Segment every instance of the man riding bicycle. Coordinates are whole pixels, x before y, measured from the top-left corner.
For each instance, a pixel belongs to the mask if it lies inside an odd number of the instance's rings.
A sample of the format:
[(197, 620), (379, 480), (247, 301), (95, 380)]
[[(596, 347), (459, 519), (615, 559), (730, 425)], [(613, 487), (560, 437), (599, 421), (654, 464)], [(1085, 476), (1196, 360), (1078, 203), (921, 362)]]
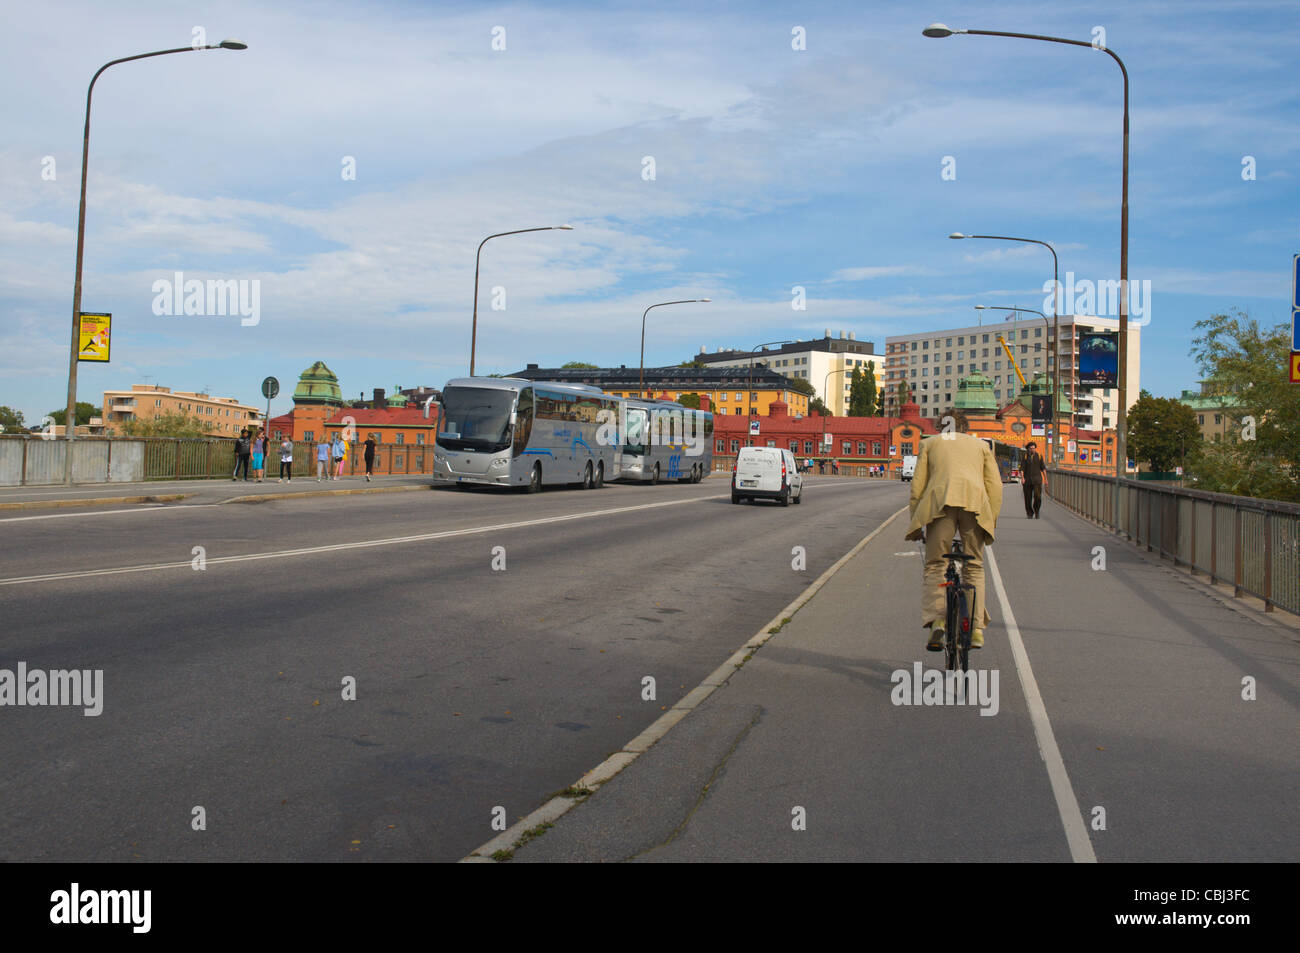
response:
[(954, 536), (959, 534), (968, 557), (963, 572), (963, 580), (975, 586), (975, 598), (980, 616), (974, 623), (970, 648), (983, 648), (983, 630), (990, 620), (984, 599), (983, 546), (992, 542), (1002, 502), (1002, 481), (996, 460), (987, 442), (966, 433), (965, 421), (958, 418), (958, 432), (949, 432), (922, 440), (911, 485), (910, 502), (911, 522), (905, 539), (914, 540), (924, 537), (926, 549), (922, 599), (922, 625), (931, 631), (925, 648), (930, 651), (943, 650), (946, 599), (942, 585), (945, 567), (944, 553), (948, 551)]

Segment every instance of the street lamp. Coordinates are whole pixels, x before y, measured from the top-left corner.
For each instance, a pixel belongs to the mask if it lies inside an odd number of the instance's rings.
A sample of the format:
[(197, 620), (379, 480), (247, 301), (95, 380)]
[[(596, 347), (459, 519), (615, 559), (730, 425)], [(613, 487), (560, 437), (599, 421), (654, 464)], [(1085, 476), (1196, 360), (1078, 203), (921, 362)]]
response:
[(753, 423), (748, 419), (754, 417), (754, 408), (753, 373), (757, 351), (772, 346), (797, 343), (789, 340), (781, 340), (757, 345), (751, 349), (751, 358), (749, 362), (749, 368), (747, 398), (748, 410), (747, 423)]
[(65, 444), (64, 483), (70, 486), (72, 482), (73, 442), (75, 438), (76, 400), (78, 361), (80, 346), (80, 312), (81, 304), (86, 202), (91, 103), (95, 84), (101, 74), (110, 67), (122, 63), (165, 55), (215, 49), (246, 50), (248, 45), (231, 37), (218, 43), (202, 46), (189, 46), (152, 52), (116, 59), (101, 66), (93, 75), (87, 90), (83, 143), (77, 239), (67, 404), (65, 415)]
[[(949, 234), (949, 239), (964, 239), (968, 238), (1002, 240), (1038, 244), (1046, 248), (1051, 252), (1054, 263), (1053, 300), (1052, 361), (1054, 372), (1059, 372), (1059, 300), (1060, 295), (1059, 264), (1056, 251), (1050, 243), (1034, 239), (992, 235), (965, 235), (959, 232)], [(1071, 340), (1071, 394), (1070, 409), (1072, 426), (1074, 408), (1073, 399), (1074, 389), (1073, 330), (1072, 329)], [(1059, 373), (1054, 378), (1054, 387), (1059, 387)], [(1054, 426), (1055, 424), (1055, 395), (1054, 397)]]
[[(1121, 480), (1126, 474), (1126, 409), (1127, 387), (1128, 244), (1129, 122), (1129, 82), (1127, 70), (1122, 60), (1109, 48), (1089, 42), (1056, 37), (1010, 32), (960, 29), (954, 30), (941, 23), (933, 23), (922, 30), (923, 35), (932, 38), (943, 38), (958, 34), (1009, 37), (1057, 43), (1101, 50), (1110, 56), (1120, 68), (1123, 80), (1122, 173), (1122, 189), (1120, 255), (1119, 350), (1118, 356), (1119, 396), (1116, 442), (1116, 477)], [(1117, 485), (1113, 513), (1118, 531), (1119, 497)]]
[(708, 297), (699, 299), (686, 299), (653, 304), (645, 309), (643, 316), (641, 335), (641, 351), (638, 396), (644, 400), (644, 358), (645, 324), (648, 311), (654, 308), (671, 305), (689, 303), (708, 303), (712, 301)]
[(476, 336), (477, 322), (477, 305), (480, 259), (483, 246), (488, 240), (509, 235), (548, 230), (572, 230), (574, 226), (567, 224), (557, 226), (550, 226), (515, 230), (489, 235), (480, 242), (476, 255), (473, 308), (471, 348), (471, 354), (469, 376), (473, 378), (475, 371)]
[[(826, 374), (824, 379), (823, 396), (824, 401), (828, 396), (828, 385), (829, 377), (837, 373), (844, 373), (850, 369), (846, 367), (833, 369)], [(822, 430), (822, 438), (820, 452), (824, 452), (825, 445), (826, 421), (826, 413), (823, 411), (822, 418), (823, 423)], [(824, 410), (829, 410), (829, 408), (824, 408)]]
[(1012, 307), (992, 307), (981, 305), (974, 305), (975, 310), (1002, 310), (1036, 314), (1043, 318), (1048, 333), (1049, 341), (1048, 351), (1050, 356), (1055, 355), (1052, 365), (1052, 391), (1051, 400), (1052, 422), (1051, 454), (1050, 459), (1053, 464), (1059, 463), (1058, 444), (1061, 436), (1058, 425), (1057, 403), (1059, 398), (1059, 357), (1055, 343), (1055, 336), (1051, 327), (1047, 322), (1047, 316), (1037, 310)]

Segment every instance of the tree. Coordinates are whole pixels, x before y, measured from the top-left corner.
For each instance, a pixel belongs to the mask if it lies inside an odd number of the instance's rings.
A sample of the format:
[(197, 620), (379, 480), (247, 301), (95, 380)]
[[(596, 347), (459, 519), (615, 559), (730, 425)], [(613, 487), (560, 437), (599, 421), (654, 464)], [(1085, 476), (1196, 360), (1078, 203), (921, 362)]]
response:
[(818, 414), (824, 416), (834, 416), (826, 406), (821, 397), (815, 397), (810, 401), (809, 408), (810, 415)]
[(814, 386), (809, 380), (799, 377), (786, 377), (788, 389), (797, 393), (809, 396), (814, 396), (816, 392)]
[(1191, 350), (1210, 386), (1210, 395), (1220, 397), (1235, 426), (1233, 436), (1224, 443), (1205, 444), (1193, 469), (1199, 489), (1300, 503), (1300, 387), (1289, 383), (1287, 372), (1290, 348), (1290, 328), (1285, 322), (1265, 330), (1245, 312), (1237, 311), (1230, 315), (1217, 314), (1194, 325), (1204, 333), (1194, 341)]
[(1189, 457), (1195, 458), (1201, 439), (1195, 414), (1190, 407), (1177, 400), (1153, 397), (1148, 391), (1142, 389), (1138, 400), (1128, 412), (1128, 452), (1135, 460), (1147, 462), (1153, 472), (1163, 473), (1171, 471)]
[(703, 368), (708, 366), (701, 360), (697, 358), (692, 360), (683, 362), (676, 366), (684, 368)]
[[(76, 425), (81, 426), (88, 425), (91, 417), (101, 416), (101, 408), (87, 402), (78, 401), (75, 406)], [(55, 423), (61, 426), (66, 423), (66, 408), (61, 408), (51, 411), (47, 414)]]
[(195, 415), (193, 416), (181, 412), (162, 414), (152, 419), (136, 419), (124, 421), (116, 426), (117, 435), (137, 437), (178, 437), (187, 438), (211, 436), (213, 424)]
[(866, 362), (864, 372), (864, 397), (865, 409), (864, 416), (879, 416), (881, 412), (880, 390), (874, 374), (874, 365), (870, 362)]
[(910, 400), (910, 388), (907, 380), (899, 380), (896, 392), (898, 406), (901, 412), (902, 405)]
[(0, 406), (0, 433), (21, 433), (26, 431), (23, 413), (6, 406)]
[(562, 369), (598, 369), (598, 365), (579, 361), (571, 361), (562, 365)]
[(853, 368), (850, 385), (849, 416), (860, 417), (866, 417), (875, 416), (877, 412), (877, 392), (873, 368), (869, 363), (865, 367), (865, 372), (861, 366)]
[(684, 407), (694, 409), (699, 409), (700, 405), (700, 395), (697, 393), (684, 393), (675, 401)]

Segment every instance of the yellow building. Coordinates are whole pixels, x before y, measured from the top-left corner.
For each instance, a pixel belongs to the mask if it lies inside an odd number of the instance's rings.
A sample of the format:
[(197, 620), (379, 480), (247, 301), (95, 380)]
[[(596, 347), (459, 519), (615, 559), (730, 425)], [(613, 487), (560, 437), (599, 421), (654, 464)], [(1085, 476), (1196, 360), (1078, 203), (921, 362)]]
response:
[(510, 376), (536, 381), (551, 380), (574, 384), (589, 384), (600, 388), (611, 395), (634, 398), (644, 393), (646, 397), (676, 401), (689, 393), (708, 399), (709, 408), (715, 415), (744, 416), (750, 413), (768, 416), (772, 404), (779, 402), (787, 405), (787, 412), (791, 417), (808, 416), (811, 396), (792, 388), (790, 379), (768, 368), (756, 367), (752, 373), (747, 369), (696, 367), (645, 368), (642, 386), (640, 368), (570, 368), (542, 369), (530, 364), (527, 369)]
[(170, 388), (153, 385), (133, 385), (131, 390), (115, 390), (103, 392), (102, 417), (104, 435), (112, 435), (119, 432), (122, 424), (132, 420), (151, 420), (163, 415), (181, 413), (211, 424), (212, 436), (238, 436), (243, 429), (260, 425), (263, 414), (256, 407), (239, 403), (235, 398), (222, 398), (194, 392), (173, 392)]

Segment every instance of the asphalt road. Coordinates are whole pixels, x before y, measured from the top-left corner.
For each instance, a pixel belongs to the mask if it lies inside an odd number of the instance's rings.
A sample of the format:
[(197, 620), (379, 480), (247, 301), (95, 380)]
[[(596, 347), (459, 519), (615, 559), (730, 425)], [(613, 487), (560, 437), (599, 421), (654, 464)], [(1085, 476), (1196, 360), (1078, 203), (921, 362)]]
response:
[[(0, 615), (6, 621), (0, 669), (103, 669), (103, 713), (87, 718), (79, 708), (9, 707), (0, 741), (0, 860), (95, 861), (456, 860), (492, 836), (496, 807), (510, 824), (627, 742), (703, 678), (858, 540), (907, 501), (905, 484), (810, 478), (802, 506), (730, 505), (725, 477), (697, 485), (609, 486), (599, 491), (557, 490), (534, 496), (453, 490), (281, 500), (271, 504), (165, 505), (37, 519), (0, 517)], [(791, 571), (793, 546), (807, 547), (807, 571)], [(646, 676), (656, 679), (656, 701), (641, 698)], [(355, 679), (355, 701), (342, 698), (348, 678)]]

